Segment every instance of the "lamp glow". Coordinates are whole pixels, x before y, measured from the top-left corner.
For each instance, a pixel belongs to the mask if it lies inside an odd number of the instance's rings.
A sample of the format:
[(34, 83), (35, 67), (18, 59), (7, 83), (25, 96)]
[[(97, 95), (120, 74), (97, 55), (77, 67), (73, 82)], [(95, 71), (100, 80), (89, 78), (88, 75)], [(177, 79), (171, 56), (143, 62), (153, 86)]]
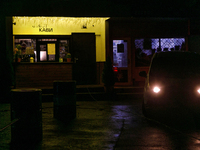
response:
[(156, 93), (160, 92), (160, 88), (159, 87), (155, 87), (154, 86), (153, 91)]
[(200, 87), (197, 91), (200, 95)]

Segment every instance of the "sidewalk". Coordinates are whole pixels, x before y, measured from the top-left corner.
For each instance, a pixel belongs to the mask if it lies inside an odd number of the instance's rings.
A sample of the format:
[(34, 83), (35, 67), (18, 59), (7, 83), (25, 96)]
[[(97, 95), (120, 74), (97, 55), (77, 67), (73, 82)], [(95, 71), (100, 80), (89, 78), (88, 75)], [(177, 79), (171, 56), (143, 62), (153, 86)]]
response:
[[(76, 102), (77, 116), (74, 120), (67, 124), (65, 124), (57, 119), (53, 118), (53, 102), (42, 103), (43, 135), (43, 140), (35, 147), (31, 146), (33, 150), (79, 150), (77, 149), (106, 150), (115, 149), (119, 138), (124, 121), (124, 117), (132, 120), (132, 115), (131, 113), (134, 101), (141, 101), (139, 100), (125, 100), (121, 101), (80, 101)], [(9, 150), (11, 145), (9, 145), (11, 138), (11, 126), (0, 132), (0, 150)], [(0, 129), (10, 123), (10, 108), (9, 104), (0, 104), (0, 119), (2, 123), (0, 125)], [(139, 107), (134, 109), (140, 109)], [(123, 113), (122, 110), (126, 110)]]

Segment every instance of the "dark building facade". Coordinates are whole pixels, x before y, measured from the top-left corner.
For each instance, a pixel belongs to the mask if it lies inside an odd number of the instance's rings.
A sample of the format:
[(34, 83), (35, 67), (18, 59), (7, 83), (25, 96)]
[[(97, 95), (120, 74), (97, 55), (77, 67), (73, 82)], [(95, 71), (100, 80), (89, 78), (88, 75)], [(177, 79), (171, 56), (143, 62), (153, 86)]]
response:
[[(189, 45), (188, 41), (190, 37), (190, 20), (186, 18), (111, 18), (107, 21), (109, 28), (109, 36), (107, 46), (107, 54), (111, 55), (113, 59), (113, 64), (116, 69), (118, 74), (118, 78), (115, 84), (125, 84), (130, 85), (134, 84), (138, 85), (139, 83), (145, 80), (139, 76), (139, 72), (143, 70), (148, 71), (148, 70), (152, 55), (156, 52), (161, 51), (172, 51), (176, 50), (181, 51), (189, 51)], [(120, 48), (120, 44), (124, 48), (122, 49)]]

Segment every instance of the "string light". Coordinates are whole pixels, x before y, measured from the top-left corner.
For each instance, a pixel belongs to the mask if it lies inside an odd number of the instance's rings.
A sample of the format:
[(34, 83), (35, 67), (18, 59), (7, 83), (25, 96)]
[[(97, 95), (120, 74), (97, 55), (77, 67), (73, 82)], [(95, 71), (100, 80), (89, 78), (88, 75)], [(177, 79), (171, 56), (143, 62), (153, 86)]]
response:
[(58, 26), (60, 22), (62, 25), (63, 23), (77, 25), (88, 24), (86, 25), (92, 26), (94, 25), (103, 23), (105, 20), (110, 19), (107, 17), (103, 18), (93, 17), (87, 18), (89, 17), (43, 17), (45, 16), (39, 17), (29, 17), (23, 16), (25, 17), (19, 17), (15, 16), (14, 18), (13, 16), (13, 22), (16, 22), (22, 25), (25, 25), (31, 23), (32, 26), (38, 26), (40, 24), (52, 24), (56, 23)]

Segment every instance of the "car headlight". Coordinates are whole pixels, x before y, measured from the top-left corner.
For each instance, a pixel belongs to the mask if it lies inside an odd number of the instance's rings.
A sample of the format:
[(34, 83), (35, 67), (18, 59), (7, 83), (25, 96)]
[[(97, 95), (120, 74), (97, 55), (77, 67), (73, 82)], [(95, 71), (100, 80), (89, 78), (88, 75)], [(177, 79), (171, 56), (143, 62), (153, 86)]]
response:
[[(153, 92), (158, 93), (160, 92), (160, 88), (156, 86), (156, 87), (153, 88)], [(200, 89), (199, 89), (200, 90)], [(199, 92), (200, 92), (200, 91)]]
[(200, 88), (198, 88), (197, 91), (200, 95)]

